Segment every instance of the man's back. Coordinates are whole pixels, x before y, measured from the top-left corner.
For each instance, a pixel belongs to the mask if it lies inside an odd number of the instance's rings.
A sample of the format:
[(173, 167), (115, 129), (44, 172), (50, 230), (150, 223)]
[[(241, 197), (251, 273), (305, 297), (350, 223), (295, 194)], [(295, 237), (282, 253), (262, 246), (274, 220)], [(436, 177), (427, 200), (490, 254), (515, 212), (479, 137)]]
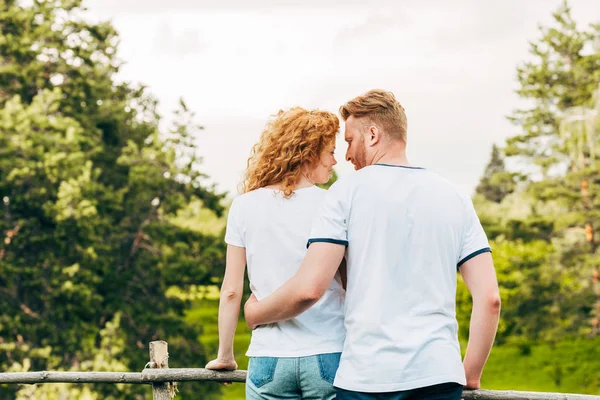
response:
[(469, 199), (442, 178), (423, 169), (375, 164), (365, 168), (335, 184), (328, 195), (320, 214), (321, 223), (316, 223), (311, 234), (312, 241), (349, 241), (347, 250), (348, 280), (345, 314), (347, 335), (335, 385), (352, 391), (388, 392), (406, 390), (448, 382), (465, 383), (457, 334), (458, 328), (455, 316), (456, 266), (480, 252), (489, 251), (489, 245)]

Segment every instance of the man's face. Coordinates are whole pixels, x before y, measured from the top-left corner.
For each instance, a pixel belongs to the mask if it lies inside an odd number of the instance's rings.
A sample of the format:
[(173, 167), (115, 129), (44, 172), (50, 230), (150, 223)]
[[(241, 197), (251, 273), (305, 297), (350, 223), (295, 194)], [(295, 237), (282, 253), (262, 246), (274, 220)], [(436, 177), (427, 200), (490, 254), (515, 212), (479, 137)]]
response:
[(363, 131), (364, 127), (362, 122), (351, 116), (345, 121), (345, 140), (348, 144), (348, 148), (345, 157), (345, 159), (354, 165), (355, 170), (358, 170), (366, 166), (367, 166), (366, 153), (365, 136)]

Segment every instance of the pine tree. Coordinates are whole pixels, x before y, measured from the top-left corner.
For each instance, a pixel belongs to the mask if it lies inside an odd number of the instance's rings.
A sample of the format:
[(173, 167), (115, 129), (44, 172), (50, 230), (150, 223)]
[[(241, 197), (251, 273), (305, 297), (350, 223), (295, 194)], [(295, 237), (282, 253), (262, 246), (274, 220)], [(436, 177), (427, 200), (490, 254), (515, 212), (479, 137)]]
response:
[(476, 193), (477, 193), (483, 196), (488, 200), (499, 204), (504, 198), (515, 190), (516, 184), (515, 182), (516, 174), (510, 172), (506, 169), (503, 157), (499, 148), (494, 143), (492, 150), (489, 163), (486, 167), (483, 175), (476, 189)]
[[(594, 106), (594, 95), (600, 84), (600, 51), (590, 51), (600, 38), (600, 25), (591, 25), (586, 29), (578, 29), (572, 18), (570, 6), (566, 2), (553, 14), (554, 26), (541, 28), (541, 38), (531, 44), (532, 59), (518, 68), (519, 96), (531, 103), (531, 107), (515, 111), (510, 119), (522, 128), (522, 133), (507, 140), (506, 155), (525, 165), (525, 173), (531, 183), (528, 189), (539, 201), (539, 207), (547, 210), (540, 216), (553, 225), (552, 238), (563, 243), (562, 256), (559, 261), (563, 267), (572, 270), (573, 277), (581, 275), (570, 288), (571, 294), (580, 291), (587, 304), (572, 305), (574, 312), (572, 325), (577, 325), (580, 317), (592, 314), (591, 334), (600, 333), (600, 293), (594, 295), (589, 284), (591, 275), (597, 286), (599, 258), (596, 233), (600, 227), (600, 163), (595, 155), (599, 152), (600, 132), (597, 128), (597, 118), (591, 110)], [(563, 302), (559, 307), (566, 307), (567, 302)]]

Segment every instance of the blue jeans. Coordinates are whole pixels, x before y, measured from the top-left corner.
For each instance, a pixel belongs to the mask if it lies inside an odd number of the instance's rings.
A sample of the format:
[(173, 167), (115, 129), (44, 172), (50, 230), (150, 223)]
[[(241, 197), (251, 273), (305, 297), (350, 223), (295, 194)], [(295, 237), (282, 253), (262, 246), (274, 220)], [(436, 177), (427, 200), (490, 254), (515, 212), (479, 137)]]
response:
[(381, 393), (367, 393), (348, 391), (343, 389), (337, 388), (337, 400), (461, 400), (463, 386), (457, 383), (445, 383), (416, 389), (404, 391)]
[(289, 399), (328, 400), (335, 399), (336, 392), (333, 383), (339, 364), (341, 353), (329, 353), (311, 356), (282, 358), (270, 357), (251, 357), (248, 366), (248, 377), (246, 383), (246, 399)]

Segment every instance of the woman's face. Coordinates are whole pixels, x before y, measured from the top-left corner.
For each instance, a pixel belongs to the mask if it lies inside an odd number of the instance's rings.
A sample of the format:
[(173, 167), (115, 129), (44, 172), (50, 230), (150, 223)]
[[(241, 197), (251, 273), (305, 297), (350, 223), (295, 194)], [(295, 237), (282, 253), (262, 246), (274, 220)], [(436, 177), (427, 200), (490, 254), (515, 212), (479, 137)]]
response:
[(309, 174), (310, 179), (315, 183), (322, 184), (328, 182), (330, 176), (333, 168), (337, 163), (334, 155), (335, 147), (335, 142), (325, 148), (321, 154), (318, 161), (317, 165), (313, 167)]

